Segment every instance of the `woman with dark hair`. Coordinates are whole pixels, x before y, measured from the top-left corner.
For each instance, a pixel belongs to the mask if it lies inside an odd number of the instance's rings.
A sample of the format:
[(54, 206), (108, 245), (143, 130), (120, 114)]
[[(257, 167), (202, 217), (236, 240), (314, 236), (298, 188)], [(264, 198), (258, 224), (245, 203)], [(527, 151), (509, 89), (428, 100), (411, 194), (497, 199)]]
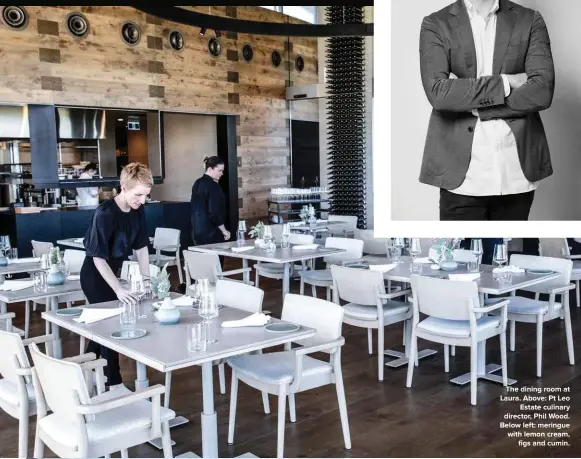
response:
[(194, 182), (192, 189), (191, 200), (191, 212), (192, 234), (195, 245), (201, 245), (222, 242), (230, 239), (230, 233), (225, 227), (225, 198), (222, 189), (218, 183), (224, 172), (224, 161), (216, 156), (203, 158), (206, 170), (205, 174)]

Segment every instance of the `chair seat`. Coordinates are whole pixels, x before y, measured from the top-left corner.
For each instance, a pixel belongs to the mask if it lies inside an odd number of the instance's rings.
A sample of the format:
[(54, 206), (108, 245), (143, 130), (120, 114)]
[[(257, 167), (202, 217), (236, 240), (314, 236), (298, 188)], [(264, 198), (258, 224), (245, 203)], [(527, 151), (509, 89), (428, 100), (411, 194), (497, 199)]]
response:
[(581, 280), (581, 262), (573, 262), (573, 266), (571, 274), (571, 280), (575, 281), (577, 280)]
[(331, 270), (311, 270), (305, 271), (300, 273), (301, 278), (306, 282), (312, 281), (319, 282), (327, 282), (331, 284), (333, 280), (332, 277)]
[[(470, 320), (460, 320), (462, 321), (441, 319), (432, 317), (428, 317), (422, 321), (417, 326), (419, 330), (433, 334), (451, 337), (454, 338), (466, 338), (470, 337)], [(477, 320), (477, 333), (487, 331), (500, 326), (500, 318), (496, 316), (483, 316)]]
[[(227, 363), (242, 376), (244, 375), (268, 384), (292, 384), (295, 365), (295, 353), (292, 351), (283, 351), (264, 354), (246, 355), (234, 357), (227, 360)], [(308, 356), (303, 356), (303, 363), (302, 378), (307, 378), (332, 373), (333, 369), (332, 365), (326, 362), (315, 359)]]
[(83, 292), (75, 292), (77, 293), (72, 293), (63, 295), (58, 297), (59, 304), (60, 303), (73, 302), (80, 301), (84, 301), (86, 300), (85, 296)]
[[(353, 318), (364, 320), (377, 320), (378, 318), (377, 306), (368, 306), (352, 303), (348, 303), (343, 306), (344, 311), (344, 315)], [(408, 303), (392, 301), (388, 300), (386, 304), (383, 305), (383, 310), (384, 318), (388, 318), (388, 317), (407, 313), (410, 309), (410, 304)]]
[[(20, 399), (18, 391), (17, 385), (11, 381), (4, 379), (0, 379), (0, 407), (4, 402), (17, 408), (20, 404)], [(35, 397), (34, 386), (31, 384), (26, 384), (26, 388), (29, 401), (35, 401)]]
[[(151, 427), (151, 416), (152, 412), (151, 403), (147, 400), (141, 400), (131, 404), (94, 415), (94, 421), (86, 423), (89, 444), (102, 444), (113, 438), (125, 435), (130, 435), (137, 431), (142, 431)], [(58, 415), (52, 414), (40, 420), (39, 425), (45, 433), (57, 442), (72, 448), (77, 446), (76, 437), (70, 433), (75, 431), (76, 425)], [(128, 388), (120, 387), (112, 391), (107, 391), (90, 399), (94, 403), (99, 403), (131, 393)], [(161, 422), (168, 421), (175, 417), (175, 412), (161, 406)]]
[[(167, 262), (173, 262), (176, 260), (176, 256), (166, 255), (160, 254), (159, 258), (159, 262), (162, 266)], [(154, 254), (150, 254), (149, 257), (150, 263), (154, 264), (157, 263), (158, 257)]]
[[(284, 264), (278, 263), (262, 263), (254, 265), (254, 269), (261, 274), (263, 273), (268, 274), (284, 274)], [(293, 270), (298, 271), (302, 270), (302, 264), (295, 264)]]
[[(524, 297), (516, 296), (510, 298), (510, 302), (508, 306), (508, 314), (546, 314), (549, 309), (549, 302), (545, 301), (536, 300)], [(555, 303), (554, 306), (555, 311), (559, 311), (562, 307), (562, 303)]]

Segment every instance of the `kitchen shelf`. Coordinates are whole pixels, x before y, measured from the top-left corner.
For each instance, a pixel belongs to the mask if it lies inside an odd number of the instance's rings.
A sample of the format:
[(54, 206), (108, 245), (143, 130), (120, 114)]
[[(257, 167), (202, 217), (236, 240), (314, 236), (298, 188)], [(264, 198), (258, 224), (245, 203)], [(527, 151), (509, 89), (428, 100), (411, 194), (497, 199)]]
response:
[[(311, 204), (315, 209), (315, 214), (319, 219), (322, 212), (329, 212), (329, 209), (321, 209), (321, 204), (330, 203), (330, 199), (324, 199), (316, 198), (318, 199), (306, 200), (286, 200), (282, 201), (278, 200), (268, 200), (268, 222), (271, 223), (271, 216), (275, 216), (275, 223), (285, 223), (289, 221), (296, 221), (296, 219), (292, 220), (283, 218), (285, 216), (292, 216), (299, 215), (303, 205)], [(280, 205), (290, 205), (291, 209), (281, 209)], [(300, 205), (301, 208), (293, 208), (292, 205)], [(271, 209), (274, 204), (275, 210)]]

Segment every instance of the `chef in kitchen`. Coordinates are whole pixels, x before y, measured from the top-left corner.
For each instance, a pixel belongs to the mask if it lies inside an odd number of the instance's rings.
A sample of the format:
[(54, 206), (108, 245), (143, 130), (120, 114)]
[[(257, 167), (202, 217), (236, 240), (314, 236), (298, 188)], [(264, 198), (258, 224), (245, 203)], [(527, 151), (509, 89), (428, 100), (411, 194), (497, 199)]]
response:
[[(99, 206), (99, 187), (78, 187), (77, 190), (77, 202), (80, 207), (91, 206)], [(97, 171), (97, 165), (94, 163), (90, 163), (85, 166), (84, 171), (79, 178), (82, 179), (92, 179), (96, 175)]]

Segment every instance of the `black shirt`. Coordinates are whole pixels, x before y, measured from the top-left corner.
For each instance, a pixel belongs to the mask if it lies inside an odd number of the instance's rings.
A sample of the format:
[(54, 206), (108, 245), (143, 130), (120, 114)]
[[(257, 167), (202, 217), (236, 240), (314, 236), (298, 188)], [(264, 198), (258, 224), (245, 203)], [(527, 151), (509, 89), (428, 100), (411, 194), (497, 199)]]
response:
[(202, 244), (223, 241), (224, 239), (218, 227), (224, 225), (225, 205), (225, 199), (220, 185), (216, 182), (208, 175), (204, 174), (201, 178), (197, 179), (192, 188), (191, 203), (191, 219), (195, 242), (198, 244)]
[(123, 261), (127, 260), (133, 251), (148, 246), (149, 242), (145, 213), (143, 206), (136, 210), (132, 209), (128, 212), (123, 212), (112, 197), (104, 202), (95, 210), (91, 225), (86, 234), (84, 241), (87, 258), (97, 257), (105, 259), (115, 273), (121, 267)]

